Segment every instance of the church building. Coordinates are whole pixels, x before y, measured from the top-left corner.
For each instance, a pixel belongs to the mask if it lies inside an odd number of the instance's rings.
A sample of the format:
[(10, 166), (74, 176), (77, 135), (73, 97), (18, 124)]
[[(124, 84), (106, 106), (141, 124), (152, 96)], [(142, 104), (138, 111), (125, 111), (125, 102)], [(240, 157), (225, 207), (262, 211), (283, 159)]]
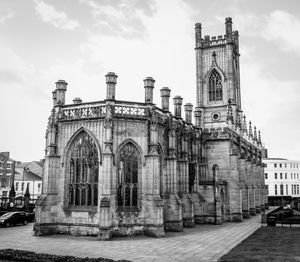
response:
[(53, 105), (46, 132), (46, 150), (43, 183), (43, 191), (36, 205), (35, 235), (60, 234), (86, 235), (97, 236), (99, 240), (107, 240), (115, 236), (124, 236), (141, 234), (158, 237), (164, 237), (166, 231), (182, 231), (186, 227), (195, 227), (195, 224), (209, 223), (220, 224), (226, 221), (241, 221), (264, 210), (267, 205), (267, 200), (262, 159), (263, 148), (260, 133), (251, 122), (247, 124), (241, 105), (239, 50), (239, 36), (237, 31), (232, 31), (232, 18), (225, 18), (225, 35), (211, 37), (207, 35), (203, 37), (200, 22), (195, 27), (196, 77), (196, 107), (189, 103), (182, 105), (182, 96), (173, 96), (174, 112), (170, 107), (171, 90), (167, 87), (160, 88), (161, 106), (156, 106), (153, 102), (155, 80), (151, 77), (144, 78), (145, 102), (139, 102), (118, 100), (116, 96), (117, 75), (111, 72), (106, 75), (106, 100), (91, 102), (84, 102), (79, 98), (75, 98), (72, 104), (65, 104), (67, 81), (58, 80), (53, 95)]

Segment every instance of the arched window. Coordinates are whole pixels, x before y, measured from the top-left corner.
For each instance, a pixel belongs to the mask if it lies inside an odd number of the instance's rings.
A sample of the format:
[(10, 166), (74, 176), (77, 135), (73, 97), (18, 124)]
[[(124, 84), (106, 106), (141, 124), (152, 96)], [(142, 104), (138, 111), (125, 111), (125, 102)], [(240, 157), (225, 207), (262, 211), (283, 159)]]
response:
[(139, 159), (139, 153), (135, 147), (132, 143), (128, 143), (121, 149), (119, 154), (118, 169), (118, 208), (121, 210), (135, 210), (138, 206), (138, 181)]
[(220, 74), (215, 70), (213, 70), (209, 78), (209, 101), (221, 101), (222, 99), (222, 80)]
[(96, 145), (93, 139), (85, 132), (81, 132), (77, 137), (70, 149), (71, 150), (69, 162), (69, 175), (68, 196), (69, 206), (97, 206), (98, 200), (98, 173), (99, 169), (98, 164), (98, 159), (99, 159)]

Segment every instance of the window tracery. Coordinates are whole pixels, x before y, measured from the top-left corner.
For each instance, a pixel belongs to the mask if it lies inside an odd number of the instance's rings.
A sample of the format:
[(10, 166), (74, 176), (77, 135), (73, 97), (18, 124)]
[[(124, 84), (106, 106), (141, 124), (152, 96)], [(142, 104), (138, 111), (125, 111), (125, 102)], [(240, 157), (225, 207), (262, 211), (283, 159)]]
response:
[(131, 143), (127, 143), (121, 150), (119, 154), (118, 173), (118, 208), (122, 210), (130, 210), (138, 208), (138, 181), (139, 159), (139, 154), (135, 146)]
[(223, 99), (222, 86), (222, 79), (219, 73), (215, 70), (213, 70), (209, 78), (209, 101), (220, 101)]
[(70, 206), (97, 206), (98, 200), (98, 174), (99, 170), (98, 163), (98, 153), (95, 141), (85, 132), (82, 132), (76, 139), (73, 144), (71, 151), (69, 162), (69, 171), (68, 200)]

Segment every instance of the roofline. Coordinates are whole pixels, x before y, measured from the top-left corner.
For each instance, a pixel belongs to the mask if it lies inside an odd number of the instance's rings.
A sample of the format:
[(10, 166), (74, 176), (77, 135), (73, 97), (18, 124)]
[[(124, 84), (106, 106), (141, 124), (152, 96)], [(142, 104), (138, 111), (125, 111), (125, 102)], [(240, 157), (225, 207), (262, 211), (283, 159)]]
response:
[(289, 159), (281, 158), (265, 158), (262, 160), (287, 160)]
[(263, 161), (269, 161), (267, 160), (274, 161), (281, 161), (296, 162), (300, 162), (300, 160), (291, 160), (283, 158), (263, 158)]

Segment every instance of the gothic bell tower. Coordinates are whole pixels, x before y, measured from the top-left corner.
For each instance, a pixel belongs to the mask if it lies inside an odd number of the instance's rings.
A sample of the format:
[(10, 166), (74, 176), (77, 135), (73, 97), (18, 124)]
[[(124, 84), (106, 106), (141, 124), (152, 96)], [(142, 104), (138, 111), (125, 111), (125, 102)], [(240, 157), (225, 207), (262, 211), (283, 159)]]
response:
[(228, 16), (225, 20), (225, 35), (213, 36), (206, 35), (202, 39), (202, 28), (200, 23), (195, 24), (196, 78), (196, 86), (197, 90), (196, 99), (197, 106), (195, 109), (195, 115), (199, 117), (199, 125), (203, 128), (215, 128), (227, 126), (229, 119), (240, 125), (242, 121), (241, 101), (240, 82), (239, 59), (239, 38), (238, 31), (232, 31), (232, 19)]

